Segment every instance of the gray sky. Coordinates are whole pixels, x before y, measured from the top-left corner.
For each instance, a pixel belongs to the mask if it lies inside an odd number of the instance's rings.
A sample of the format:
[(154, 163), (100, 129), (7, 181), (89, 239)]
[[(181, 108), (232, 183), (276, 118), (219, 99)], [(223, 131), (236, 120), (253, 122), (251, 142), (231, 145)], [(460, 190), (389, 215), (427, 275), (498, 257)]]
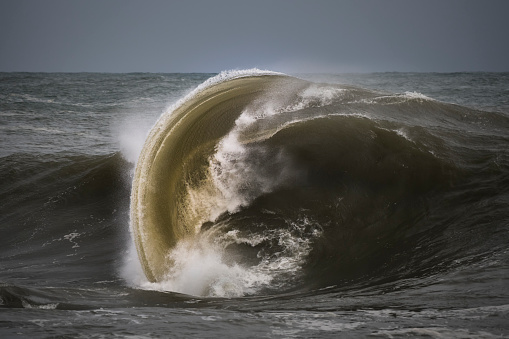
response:
[(509, 71), (509, 0), (337, 0), (333, 1), (317, 0), (200, 0), (165, 1), (149, 0), (0, 0), (0, 71), (93, 72), (217, 72), (223, 70), (255, 67), (286, 72), (357, 72), (390, 71), (452, 72), (457, 71)]

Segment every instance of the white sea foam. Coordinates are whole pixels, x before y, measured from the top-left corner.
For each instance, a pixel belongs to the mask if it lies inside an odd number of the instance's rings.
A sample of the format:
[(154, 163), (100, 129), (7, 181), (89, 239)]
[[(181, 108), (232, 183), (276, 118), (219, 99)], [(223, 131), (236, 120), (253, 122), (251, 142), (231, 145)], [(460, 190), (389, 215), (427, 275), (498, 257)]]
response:
[(59, 242), (65, 240), (69, 241), (73, 246), (72, 247), (73, 249), (78, 248), (80, 247), (78, 243), (75, 239), (76, 239), (85, 234), (86, 233), (79, 233), (75, 231), (58, 238), (52, 239), (51, 241), (47, 241), (43, 243), (41, 247), (45, 247), (52, 244), (56, 242)]
[(283, 111), (286, 112), (296, 111), (310, 107), (321, 107), (332, 104), (333, 100), (345, 94), (347, 90), (331, 86), (326, 86), (322, 85), (312, 84), (302, 92), (299, 95), (299, 100), (295, 103), (284, 108)]
[(271, 277), (267, 274), (257, 274), (237, 264), (227, 265), (223, 259), (222, 247), (210, 243), (204, 238), (196, 240), (188, 240), (180, 241), (177, 245), (169, 254), (169, 258), (173, 264), (166, 276), (164, 280), (158, 283), (146, 283), (142, 285), (143, 288), (168, 291), (173, 291), (198, 296), (221, 297), (236, 297), (253, 293), (258, 286), (269, 284)]
[(27, 301), (23, 300), (22, 299), (22, 304), (23, 308), (32, 309), (41, 309), (50, 310), (55, 309), (58, 307), (59, 303), (38, 304), (32, 304)]
[[(162, 282), (152, 283), (140, 279), (137, 285), (145, 289), (165, 291), (172, 291), (196, 296), (219, 297), (237, 297), (254, 294), (264, 288), (276, 289), (283, 288), (298, 275), (310, 251), (312, 241), (321, 235), (321, 229), (311, 221), (306, 218), (302, 218), (294, 222), (290, 222), (287, 228), (283, 228), (243, 237), (238, 230), (227, 232), (217, 237), (212, 236), (214, 232), (209, 233), (205, 232), (196, 238), (180, 241), (174, 249), (168, 254), (168, 258), (172, 265)], [(282, 250), (263, 256), (257, 265), (249, 266), (229, 261), (225, 249), (229, 245), (233, 244), (258, 245), (265, 241), (275, 241)]]
[(414, 142), (409, 135), (407, 130), (405, 128), (401, 128), (394, 131), (398, 134), (396, 135), (398, 135), (404, 138), (409, 141)]
[[(343, 94), (345, 90), (327, 86), (312, 84), (300, 93), (295, 103), (284, 105), (274, 100), (263, 102), (256, 102), (251, 106), (245, 109), (237, 119), (234, 128), (218, 144), (216, 152), (209, 162), (209, 177), (213, 182), (216, 189), (205, 188), (208, 194), (213, 194), (213, 197), (204, 198), (204, 192), (190, 189), (190, 198), (202, 208), (208, 208), (203, 204), (208, 204), (209, 214), (208, 218), (213, 221), (221, 214), (225, 212), (235, 212), (241, 207), (248, 205), (252, 200), (261, 195), (272, 191), (299, 177), (300, 173), (293, 165), (290, 159), (282, 152), (275, 154), (269, 154), (263, 149), (251, 146), (242, 141), (243, 134), (257, 121), (271, 117), (277, 114), (293, 112), (312, 106), (321, 107), (330, 104), (334, 99)], [(295, 119), (274, 127), (274, 133), (293, 124), (307, 119)], [(264, 169), (265, 161), (270, 162), (276, 170), (269, 173)], [(252, 161), (255, 156), (258, 161)]]
[(421, 93), (415, 91), (409, 92), (411, 91), (407, 91), (401, 96), (403, 97), (411, 99), (431, 100), (433, 100), (433, 99)]
[(350, 103), (378, 104), (388, 104), (388, 105), (404, 103), (410, 100), (425, 101), (435, 101), (434, 99), (427, 96), (421, 93), (413, 91), (407, 91), (403, 93), (394, 94), (390, 95), (385, 95), (372, 98), (357, 100)]

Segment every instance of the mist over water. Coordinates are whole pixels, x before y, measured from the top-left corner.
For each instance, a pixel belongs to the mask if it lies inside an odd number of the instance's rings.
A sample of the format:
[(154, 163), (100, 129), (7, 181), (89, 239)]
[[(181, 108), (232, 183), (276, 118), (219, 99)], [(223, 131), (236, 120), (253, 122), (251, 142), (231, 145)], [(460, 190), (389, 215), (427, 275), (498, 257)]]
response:
[[(492, 337), (508, 335), (507, 211), (509, 176), (507, 89), (507, 73), (447, 74), (379, 74), (307, 75), (296, 78), (266, 71), (247, 70), (216, 75), (197, 74), (0, 74), (2, 146), (0, 194), (3, 230), (0, 306), (4, 320), (0, 334), (46, 336), (86, 334), (110, 336), (116, 334), (156, 336), (171, 330), (178, 336), (237, 335), (247, 330), (255, 337), (335, 337), (343, 335), (386, 337), (425, 335), (433, 337)], [(146, 147), (158, 132), (165, 137), (159, 148), (171, 156), (153, 158), (160, 171), (140, 182), (134, 167), (149, 164)], [(158, 207), (151, 210), (133, 209), (133, 186), (153, 187)], [(162, 233), (131, 230), (135, 211), (155, 213)], [(135, 239), (141, 237), (143, 246), (165, 250), (140, 256)], [(175, 193), (166, 198), (166, 186)]]

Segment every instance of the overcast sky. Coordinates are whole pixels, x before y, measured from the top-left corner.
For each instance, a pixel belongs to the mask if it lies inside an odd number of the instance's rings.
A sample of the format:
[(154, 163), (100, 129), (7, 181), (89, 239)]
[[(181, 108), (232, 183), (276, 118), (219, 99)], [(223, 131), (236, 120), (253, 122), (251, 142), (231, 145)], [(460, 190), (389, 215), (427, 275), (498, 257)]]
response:
[(384, 71), (454, 72), (459, 71), (509, 71), (509, 0), (309, 0), (200, 0), (165, 1), (147, 0), (0, 0), (0, 71), (93, 72), (213, 72), (254, 67), (286, 72), (361, 72)]

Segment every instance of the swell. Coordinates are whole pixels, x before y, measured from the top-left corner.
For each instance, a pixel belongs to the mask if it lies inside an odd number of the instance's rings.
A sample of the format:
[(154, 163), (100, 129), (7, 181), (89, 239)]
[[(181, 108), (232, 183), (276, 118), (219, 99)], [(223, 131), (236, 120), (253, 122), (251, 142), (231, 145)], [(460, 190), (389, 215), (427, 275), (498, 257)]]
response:
[[(123, 229), (127, 221), (129, 183), (124, 180), (131, 166), (118, 153), (104, 156), (74, 156), (15, 154), (2, 158), (0, 172), (3, 180), (0, 184), (0, 221), (3, 226), (3, 240), (12, 245), (2, 248), (4, 273), (2, 280), (14, 282), (18, 280), (32, 279), (34, 283), (56, 286), (72, 281), (92, 281), (96, 279), (115, 279), (117, 261), (125, 244), (125, 233)], [(17, 267), (23, 264), (31, 269), (18, 271)], [(48, 275), (47, 271), (56, 271), (61, 273)]]

